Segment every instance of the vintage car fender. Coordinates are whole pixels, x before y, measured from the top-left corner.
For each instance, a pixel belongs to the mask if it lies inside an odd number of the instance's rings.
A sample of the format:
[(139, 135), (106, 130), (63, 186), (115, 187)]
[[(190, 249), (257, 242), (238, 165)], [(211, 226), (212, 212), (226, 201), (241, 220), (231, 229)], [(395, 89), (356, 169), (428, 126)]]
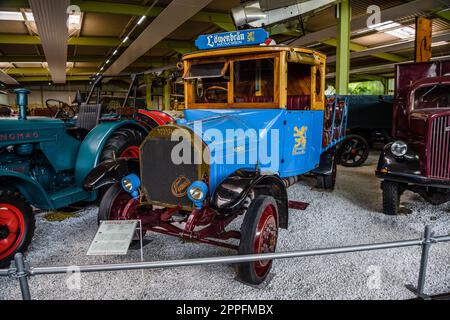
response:
[(92, 169), (96, 167), (99, 163), (102, 151), (107, 141), (114, 132), (121, 128), (134, 128), (147, 133), (148, 131), (145, 127), (132, 120), (125, 121), (120, 121), (104, 122), (95, 127), (87, 136), (80, 147), (77, 158), (76, 165), (76, 181), (81, 184)]
[(92, 170), (87, 176), (84, 180), (83, 185), (83, 190), (89, 191), (96, 190), (105, 186), (120, 182), (122, 178), (131, 173), (139, 174), (139, 166), (140, 164), (138, 159), (126, 158), (120, 158), (115, 160), (108, 160), (103, 162)]
[(29, 203), (36, 207), (43, 209), (54, 209), (52, 202), (45, 191), (40, 184), (28, 176), (23, 174), (7, 170), (0, 170), (0, 182), (3, 187), (7, 189), (10, 188), (19, 191), (25, 198)]
[(286, 188), (282, 180), (277, 175), (263, 175), (254, 171), (244, 170), (240, 169), (229, 176), (217, 186), (211, 200), (211, 204), (212, 208), (220, 212), (227, 213), (235, 212), (241, 208), (250, 192), (254, 189), (257, 193), (273, 196), (277, 202), (279, 214), (279, 224), (281, 228), (288, 229), (288, 198)]
[(397, 157), (391, 153), (391, 147), (393, 143), (391, 142), (386, 145), (381, 153), (377, 167), (376, 172), (377, 177), (382, 179), (397, 180), (395, 177), (398, 176), (408, 177), (412, 177), (416, 176), (418, 178), (422, 176), (420, 159), (419, 154), (418, 145), (414, 144), (408, 143), (408, 150), (404, 157)]

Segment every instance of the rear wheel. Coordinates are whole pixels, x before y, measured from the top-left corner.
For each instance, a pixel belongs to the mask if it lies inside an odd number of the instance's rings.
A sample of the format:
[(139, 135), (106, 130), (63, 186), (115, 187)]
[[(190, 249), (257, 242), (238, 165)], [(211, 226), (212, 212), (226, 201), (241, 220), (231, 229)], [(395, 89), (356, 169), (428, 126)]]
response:
[(316, 178), (316, 187), (320, 189), (329, 190), (334, 190), (336, 184), (337, 176), (337, 163), (334, 158), (333, 162), (331, 174), (327, 175), (317, 175)]
[(101, 160), (102, 161), (123, 157), (128, 158), (139, 158), (139, 148), (141, 144), (144, 139), (144, 135), (141, 131), (134, 129), (126, 128), (122, 128), (118, 130), (110, 137), (105, 146), (102, 153)]
[[(101, 157), (101, 162), (117, 158), (128, 158), (139, 159), (140, 152), (139, 148), (142, 143), (144, 139), (144, 135), (140, 130), (126, 128), (122, 128), (113, 133), (107, 142), (103, 150)], [(107, 186), (103, 188), (100, 188), (97, 192), (98, 194), (97, 201), (101, 201), (104, 195), (107, 190)]]
[[(239, 248), (239, 255), (249, 254), (268, 253), (275, 252), (278, 235), (278, 213), (276, 201), (273, 197), (261, 195), (252, 201), (245, 215), (241, 228), (241, 238)], [(268, 275), (272, 267), (272, 260), (261, 261), (236, 264), (236, 269), (237, 277), (242, 281), (249, 284), (257, 285), (263, 282)]]
[(31, 207), (23, 197), (19, 193), (5, 190), (0, 190), (0, 267), (7, 267), (10, 263), (16, 253), (25, 251), (29, 245), (33, 237), (35, 228), (35, 218)]
[(356, 135), (349, 135), (343, 142), (339, 148), (339, 154), (340, 164), (345, 167), (356, 167), (360, 166), (365, 163), (369, 155), (369, 145), (367, 141), (363, 137)]
[(400, 200), (401, 194), (400, 185), (395, 182), (385, 180), (382, 182), (383, 200), (383, 212), (387, 215), (391, 215), (393, 216), (398, 214), (400, 205)]

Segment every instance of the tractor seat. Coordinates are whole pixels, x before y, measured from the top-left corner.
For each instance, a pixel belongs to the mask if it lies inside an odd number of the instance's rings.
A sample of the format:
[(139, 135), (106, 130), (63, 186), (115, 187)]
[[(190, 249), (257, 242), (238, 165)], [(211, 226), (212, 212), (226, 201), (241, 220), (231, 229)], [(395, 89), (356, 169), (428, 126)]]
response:
[(76, 123), (75, 127), (67, 129), (67, 132), (75, 138), (79, 140), (84, 140), (88, 133), (99, 124), (101, 113), (101, 109), (102, 109), (100, 104), (96, 105), (81, 104), (79, 108), (79, 112), (77, 116)]

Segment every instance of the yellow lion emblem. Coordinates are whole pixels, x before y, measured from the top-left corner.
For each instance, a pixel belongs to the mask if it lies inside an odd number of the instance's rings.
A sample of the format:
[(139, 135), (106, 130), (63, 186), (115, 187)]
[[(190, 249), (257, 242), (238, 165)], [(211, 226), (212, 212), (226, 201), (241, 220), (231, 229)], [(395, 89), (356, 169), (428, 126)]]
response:
[(307, 141), (306, 135), (308, 128), (304, 126), (300, 129), (296, 126), (295, 128), (294, 126), (294, 136), (296, 144), (294, 146), (293, 151), (293, 155), (295, 155), (304, 154), (306, 149)]

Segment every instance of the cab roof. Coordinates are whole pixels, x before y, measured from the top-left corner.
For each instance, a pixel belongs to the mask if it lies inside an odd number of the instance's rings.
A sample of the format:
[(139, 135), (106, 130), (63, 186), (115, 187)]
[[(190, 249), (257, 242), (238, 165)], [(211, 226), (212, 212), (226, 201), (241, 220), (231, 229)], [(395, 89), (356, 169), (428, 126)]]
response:
[(237, 47), (226, 48), (207, 50), (198, 51), (193, 53), (186, 54), (183, 56), (183, 60), (189, 60), (201, 58), (209, 58), (213, 57), (222, 56), (243, 55), (248, 54), (269, 53), (286, 51), (289, 52), (296, 52), (309, 54), (317, 56), (323, 59), (326, 59), (326, 55), (318, 51), (306, 48), (298, 47), (294, 47), (279, 45), (274, 46), (259, 46)]

